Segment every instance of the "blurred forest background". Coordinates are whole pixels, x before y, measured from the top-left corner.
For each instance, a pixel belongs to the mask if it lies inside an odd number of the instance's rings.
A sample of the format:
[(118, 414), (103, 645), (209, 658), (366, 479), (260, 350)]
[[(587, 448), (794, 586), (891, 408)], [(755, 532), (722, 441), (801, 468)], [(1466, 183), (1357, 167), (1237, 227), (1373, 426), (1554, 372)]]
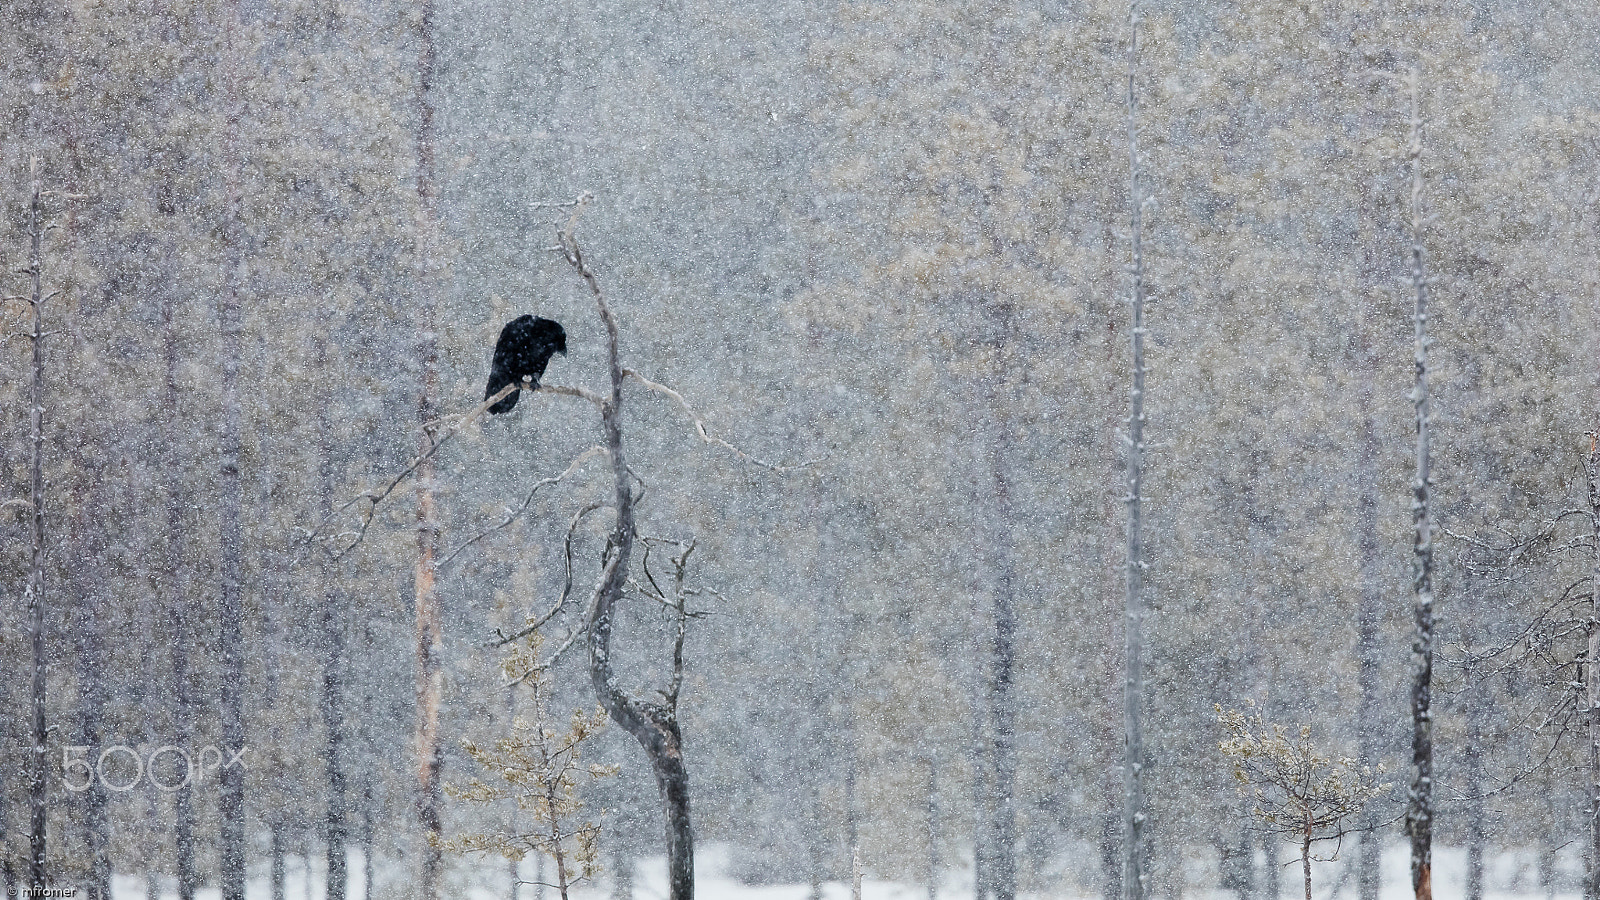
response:
[[(91, 891), (114, 871), (184, 895), (241, 863), (262, 879), (340, 843), (366, 851), (373, 896), (417, 896), (419, 692), (436, 691), (445, 785), (476, 775), (459, 742), (502, 736), (517, 706), (486, 643), (548, 607), (564, 582), (568, 520), (610, 488), (603, 459), (540, 491), (516, 520), (457, 553), (600, 438), (593, 410), (569, 396), (526, 395), (512, 415), (473, 423), (382, 504), (360, 544), (337, 558), (303, 538), (326, 514), (397, 476), (432, 429), (477, 405), (500, 326), (522, 312), (563, 322), (571, 354), (550, 364), (548, 383), (605, 387), (604, 331), (582, 282), (552, 247), (574, 196), (595, 195), (576, 231), (617, 313), (624, 364), (683, 393), (714, 435), (790, 470), (775, 472), (701, 440), (680, 406), (630, 386), (626, 440), (642, 484), (641, 533), (697, 542), (682, 718), (699, 839), (728, 845), (730, 872), (752, 884), (847, 879), (854, 845), (871, 874), (922, 885), (978, 875), (979, 894), (1116, 895), (1120, 890), (1123, 459), (1129, 393), (1126, 3), (668, 2), (16, 0), (0, 5), (0, 249), (10, 294), (28, 293), (32, 156), (44, 191), (43, 302), (43, 584), (51, 765), (80, 748), (250, 747), (238, 782), (75, 792), (50, 770), (48, 870)], [(1599, 387), (1600, 25), (1583, 1), (1148, 3), (1139, 64), (1149, 302), (1146, 489), (1149, 800), (1154, 896), (1218, 887), (1248, 898), (1277, 896), (1278, 854), (1234, 790), (1215, 711), (1255, 701), (1270, 721), (1309, 724), (1326, 747), (1404, 777), (1409, 747), (1411, 385), (1406, 70), (1421, 72), (1433, 344), (1440, 636), (1436, 736), (1440, 845), (1529, 855), (1523, 890), (1577, 890), (1555, 857), (1587, 842), (1582, 620), (1594, 558), (1584, 474)], [(8, 897), (28, 869), (32, 310), (9, 299), (0, 370), (0, 661), (0, 822)], [(590, 756), (623, 767), (592, 795), (608, 879), (661, 848), (657, 791), (635, 743), (610, 728)], [(661, 684), (674, 619), (636, 596), (620, 611), (616, 654), (629, 685)], [(1343, 847), (1347, 895), (1371, 898), (1371, 848), (1402, 838), (1392, 823)], [(580, 646), (554, 669), (557, 712), (594, 706)], [(589, 586), (608, 525), (599, 514), (576, 529), (577, 590)], [(445, 799), (441, 831), (449, 839), (506, 812)], [(1402, 809), (1399, 786), (1368, 817), (1389, 823)], [(105, 760), (113, 784), (136, 774), (124, 753)], [(468, 878), (463, 859), (447, 855), (446, 885)], [(361, 503), (335, 521), (350, 539)]]

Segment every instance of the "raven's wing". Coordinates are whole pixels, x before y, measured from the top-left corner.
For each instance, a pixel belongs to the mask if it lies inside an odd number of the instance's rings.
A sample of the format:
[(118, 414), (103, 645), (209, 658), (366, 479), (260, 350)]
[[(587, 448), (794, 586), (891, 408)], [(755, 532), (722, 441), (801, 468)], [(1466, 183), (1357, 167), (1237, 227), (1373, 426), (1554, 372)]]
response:
[(551, 358), (556, 351), (556, 347), (553, 341), (542, 335), (536, 344), (529, 348), (529, 355), (526, 361), (526, 372), (531, 376), (533, 384), (537, 388)]
[[(484, 400), (488, 399), (508, 385), (520, 381), (522, 367), (520, 358), (528, 336), (528, 327), (532, 317), (524, 316), (510, 322), (503, 329), (496, 344)], [(489, 412), (493, 414), (509, 413), (515, 406), (521, 391), (514, 391), (506, 397), (489, 407)]]

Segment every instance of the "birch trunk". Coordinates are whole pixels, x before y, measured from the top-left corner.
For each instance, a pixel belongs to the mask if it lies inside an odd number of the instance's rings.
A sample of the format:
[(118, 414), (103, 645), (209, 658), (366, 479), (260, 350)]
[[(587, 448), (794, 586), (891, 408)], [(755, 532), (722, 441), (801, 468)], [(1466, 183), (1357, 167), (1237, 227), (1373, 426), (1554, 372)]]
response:
[(1428, 373), (1428, 298), (1422, 239), (1423, 214), (1422, 145), (1422, 123), (1419, 110), (1419, 75), (1414, 68), (1410, 75), (1411, 103), (1411, 133), (1409, 154), (1411, 166), (1411, 274), (1415, 297), (1414, 318), (1414, 346), (1415, 380), (1412, 397), (1416, 424), (1416, 471), (1412, 487), (1415, 536), (1413, 558), (1414, 620), (1415, 629), (1412, 652), (1411, 710), (1413, 723), (1412, 760), (1406, 824), (1411, 846), (1411, 874), (1415, 900), (1431, 900), (1431, 836), (1433, 820), (1432, 785), (1433, 750), (1432, 743), (1431, 688), (1434, 618), (1432, 580), (1433, 551), (1430, 494), (1431, 480)]
[(1129, 191), (1131, 218), (1132, 327), (1131, 332), (1132, 372), (1126, 472), (1127, 546), (1125, 621), (1124, 727), (1125, 752), (1124, 781), (1123, 897), (1127, 900), (1144, 900), (1143, 846), (1146, 817), (1143, 783), (1143, 723), (1142, 629), (1144, 614), (1142, 591), (1143, 573), (1141, 504), (1145, 374), (1144, 355), (1144, 290), (1142, 266), (1142, 195), (1138, 141), (1136, 80), (1138, 17), (1137, 2), (1130, 4), (1130, 34), (1127, 70), (1128, 137), (1130, 166)]
[(1302, 837), (1302, 858), (1304, 893), (1305, 900), (1312, 900), (1311, 849), (1313, 830), (1308, 822)]

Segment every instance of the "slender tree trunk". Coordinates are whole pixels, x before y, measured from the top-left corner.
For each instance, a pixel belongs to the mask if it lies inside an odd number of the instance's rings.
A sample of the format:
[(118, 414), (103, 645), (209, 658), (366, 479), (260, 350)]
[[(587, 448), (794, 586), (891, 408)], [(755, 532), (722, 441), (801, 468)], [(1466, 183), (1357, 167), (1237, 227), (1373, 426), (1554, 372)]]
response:
[[(107, 517), (100, 500), (105, 486), (95, 482), (88, 487), (91, 494), (77, 518), (75, 546), (81, 549), (69, 566), (75, 592), (77, 647), (75, 662), (81, 708), (82, 743), (92, 748), (104, 747), (104, 717), (106, 702), (105, 643), (101, 622), (95, 615), (96, 586), (101, 574), (95, 562), (104, 558), (107, 541), (103, 530)], [(83, 795), (85, 840), (89, 855), (89, 882), (85, 893), (90, 900), (110, 900), (111, 874), (110, 833), (105, 792), (93, 788)]]
[(1485, 805), (1482, 796), (1482, 730), (1481, 725), (1484, 708), (1470, 690), (1464, 697), (1468, 728), (1467, 740), (1464, 750), (1464, 787), (1469, 799), (1466, 810), (1467, 842), (1467, 900), (1483, 900), (1484, 874), (1484, 858), (1486, 831), (1484, 823)]
[[(988, 674), (983, 671), (982, 661), (984, 654), (975, 647), (970, 670), (970, 715), (969, 754), (971, 759), (973, 816), (973, 862), (974, 900), (993, 900), (994, 890), (993, 869), (991, 863), (993, 843), (992, 831), (994, 820), (987, 812), (993, 806), (991, 798), (993, 790), (991, 756), (993, 747), (984, 734), (985, 697), (992, 699), (992, 691), (987, 688)], [(984, 633), (982, 609), (979, 592), (973, 585), (972, 616), (975, 637)]]
[(1412, 397), (1416, 421), (1416, 474), (1412, 485), (1415, 534), (1413, 568), (1415, 634), (1412, 653), (1411, 707), (1413, 724), (1412, 761), (1406, 823), (1411, 845), (1411, 876), (1416, 900), (1431, 900), (1432, 768), (1433, 764), (1431, 694), (1434, 617), (1432, 584), (1433, 528), (1430, 505), (1431, 478), (1428, 376), (1428, 299), (1422, 240), (1423, 209), (1421, 156), (1422, 148), (1422, 123), (1419, 110), (1419, 75), (1413, 68), (1410, 79), (1411, 95), (1411, 271), (1415, 297), (1415, 383)]
[(613, 472), (615, 520), (599, 582), (596, 587), (586, 621), (592, 687), (609, 716), (639, 741), (650, 761), (663, 804), (670, 900), (692, 900), (694, 891), (693, 850), (688, 773), (682, 756), (682, 740), (673, 695), (667, 704), (645, 703), (630, 697), (619, 686), (610, 659), (614, 607), (626, 584), (635, 535), (634, 499), (622, 441), (623, 370), (620, 362), (618, 326), (596, 279), (572, 238), (567, 234), (565, 250), (594, 296), (606, 333), (610, 387), (601, 409), (604, 438)]
[(634, 862), (627, 849), (619, 843), (613, 856), (612, 867), (614, 872), (611, 896), (611, 900), (634, 900)]
[[(416, 712), (415, 739), (418, 771), (417, 816), (422, 833), (418, 887), (420, 900), (437, 900), (442, 855), (436, 843), (442, 836), (441, 818), (443, 753), (438, 730), (442, 696), (441, 617), (436, 581), (439, 529), (435, 506), (435, 466), (430, 455), (424, 459), (416, 474), (417, 553), (414, 574), (416, 653)], [(424, 455), (436, 437), (438, 366), (434, 292), (438, 290), (438, 191), (435, 168), (435, 109), (432, 95), (436, 61), (433, 0), (421, 0), (419, 7), (419, 52), (417, 72), (416, 189), (418, 197), (416, 237), (419, 384), (416, 410), (421, 430), (419, 452)]]
[(989, 862), (994, 900), (1016, 900), (1015, 735), (1015, 701), (1013, 690), (1017, 622), (1015, 557), (1012, 529), (1016, 517), (1011, 498), (1009, 464), (1010, 432), (1002, 411), (1006, 373), (1005, 356), (1012, 334), (1010, 306), (997, 299), (988, 306), (995, 321), (994, 369), (989, 375), (985, 400), (990, 433), (989, 454), (993, 509), (986, 523), (992, 570), (993, 618), (989, 648), (990, 672), (988, 676), (992, 773), (991, 805), (986, 811), (991, 820), (989, 832), (993, 842)]
[(285, 900), (285, 882), (286, 870), (283, 838), (284, 824), (280, 821), (274, 821), (270, 828), (270, 900)]
[[(1381, 626), (1385, 604), (1378, 506), (1379, 491), (1378, 468), (1381, 449), (1375, 411), (1375, 387), (1377, 356), (1373, 347), (1374, 318), (1366, 295), (1383, 277), (1378, 260), (1385, 252), (1375, 237), (1377, 229), (1365, 235), (1360, 226), (1377, 218), (1379, 206), (1374, 197), (1376, 189), (1364, 179), (1357, 229), (1358, 245), (1354, 250), (1364, 259), (1358, 277), (1358, 288), (1362, 293), (1355, 329), (1353, 364), (1357, 371), (1357, 412), (1361, 423), (1356, 442), (1355, 472), (1357, 513), (1358, 574), (1357, 645), (1359, 694), (1357, 724), (1360, 751), (1363, 763), (1375, 766), (1388, 751), (1391, 732), (1386, 724), (1391, 718), (1380, 711), (1380, 676), (1385, 650), (1381, 642)], [(1370, 805), (1360, 815), (1361, 833), (1357, 876), (1359, 900), (1378, 900), (1381, 887), (1381, 843), (1377, 809)]]
[[(1360, 593), (1357, 617), (1357, 639), (1359, 700), (1357, 725), (1363, 762), (1372, 766), (1383, 756), (1382, 723), (1389, 720), (1379, 714), (1378, 689), (1381, 660), (1380, 627), (1383, 603), (1379, 570), (1379, 547), (1376, 470), (1379, 448), (1375, 421), (1372, 413), (1373, 381), (1371, 354), (1369, 349), (1364, 355), (1358, 401), (1362, 417), (1362, 433), (1358, 438), (1358, 551), (1360, 558)], [(1382, 880), (1381, 865), (1382, 844), (1378, 831), (1379, 822), (1375, 809), (1367, 808), (1361, 814), (1362, 827), (1358, 864), (1358, 900), (1378, 900)]]
[(859, 766), (859, 758), (854, 724), (849, 725), (848, 757), (845, 772), (844, 796), (845, 828), (845, 847), (853, 848), (859, 845), (859, 816), (857, 810), (857, 782)]
[(863, 872), (859, 848), (852, 844), (851, 853), (851, 900), (862, 900)]
[[(1361, 756), (1364, 764), (1375, 765), (1385, 754), (1388, 717), (1380, 713), (1379, 687), (1382, 661), (1381, 626), (1384, 605), (1379, 528), (1377, 464), (1381, 448), (1374, 409), (1376, 357), (1373, 351), (1369, 310), (1363, 297), (1360, 319), (1356, 324), (1357, 411), (1360, 421), (1355, 464), (1359, 593), (1357, 613), (1358, 701), (1357, 728)], [(1381, 887), (1381, 862), (1382, 844), (1378, 831), (1378, 811), (1370, 805), (1360, 813), (1361, 831), (1357, 878), (1359, 900), (1378, 900)], [(1363, 192), (1362, 220), (1375, 215), (1370, 188)], [(1363, 265), (1359, 287), (1365, 292), (1376, 263)], [(1361, 242), (1361, 253), (1375, 253), (1370, 239)]]
[(1302, 853), (1304, 892), (1305, 900), (1312, 900), (1311, 850), (1312, 838), (1312, 827), (1307, 823), (1303, 836), (1301, 849)]
[(42, 321), (42, 238), (45, 225), (41, 220), (43, 191), (36, 158), (30, 161), (32, 179), (28, 223), (30, 245), (29, 260), (32, 364), (29, 417), (32, 454), (30, 498), (31, 549), (26, 598), (29, 614), (29, 636), (32, 654), (31, 703), (32, 754), (29, 783), (29, 803), (30, 813), (28, 886), (47, 887), (46, 852), (47, 773), (46, 682), (44, 569), (45, 555), (44, 506), (42, 471), (45, 360)]
[(1273, 834), (1265, 834), (1262, 839), (1265, 875), (1264, 882), (1264, 895), (1271, 900), (1278, 900), (1281, 896), (1282, 889), (1281, 880), (1282, 865), (1280, 861), (1281, 849), (1278, 839)]
[[(188, 575), (186, 536), (183, 512), (189, 504), (181, 473), (186, 471), (188, 461), (180, 442), (174, 441), (168, 444), (165, 451), (167, 515), (166, 560), (169, 597), (166, 611), (171, 643), (172, 702), (175, 707), (176, 735), (184, 747), (192, 746), (194, 697), (189, 670), (188, 598), (191, 585)], [(192, 900), (196, 884), (194, 850), (192, 780), (174, 793), (173, 849), (177, 874), (177, 889), (180, 900)], [(168, 290), (162, 306), (165, 368), (163, 410), (168, 421), (180, 421), (179, 348), (175, 310), (176, 300)]]
[[(320, 606), (323, 643), (322, 655), (321, 713), (326, 734), (325, 761), (327, 788), (325, 824), (326, 848), (326, 900), (345, 900), (348, 888), (347, 855), (347, 780), (342, 756), (345, 734), (343, 694), (346, 659), (345, 620), (345, 594), (331, 588), (336, 573), (326, 564), (318, 567), (321, 574)], [(321, 447), (318, 476), (319, 518), (325, 519), (331, 512), (334, 472), (334, 464), (331, 449), (334, 439), (331, 416), (332, 398), (324, 395), (318, 402), (318, 434)], [(314, 341), (313, 354), (321, 371), (328, 371), (327, 337), (319, 334)]]
[(937, 900), (941, 863), (939, 841), (940, 830), (937, 774), (938, 764), (937, 755), (931, 755), (928, 760), (927, 799), (926, 811), (927, 869), (926, 879), (928, 900)]
[(1132, 297), (1132, 380), (1128, 426), (1126, 502), (1128, 508), (1125, 626), (1124, 728), (1125, 747), (1124, 790), (1123, 900), (1143, 900), (1145, 893), (1143, 850), (1146, 813), (1143, 783), (1143, 678), (1142, 667), (1144, 610), (1142, 588), (1145, 565), (1143, 557), (1141, 507), (1143, 451), (1145, 365), (1144, 360), (1144, 289), (1142, 265), (1142, 215), (1143, 199), (1138, 142), (1138, 108), (1135, 77), (1137, 61), (1138, 8), (1136, 2), (1130, 4), (1130, 34), (1127, 69), (1128, 137), (1130, 166), (1129, 197), (1131, 217)]
[(1587, 477), (1592, 530), (1596, 544), (1591, 566), (1591, 614), (1588, 626), (1588, 653), (1584, 671), (1588, 708), (1587, 737), (1588, 748), (1589, 828), (1588, 868), (1585, 879), (1585, 893), (1588, 898), (1600, 897), (1600, 662), (1600, 599), (1600, 446), (1595, 435), (1591, 435), (1591, 450), (1585, 461)]
[(368, 782), (363, 789), (362, 847), (363, 851), (363, 900), (374, 900), (374, 875), (375, 863), (374, 834), (371, 786)]
[[(557, 874), (556, 884), (561, 900), (569, 900), (569, 876), (567, 870), (565, 852), (562, 841), (562, 835), (557, 818), (552, 814), (548, 823), (549, 833), (547, 837)], [(546, 787), (546, 796), (544, 800), (547, 810), (558, 809), (559, 800), (553, 782), (547, 782)], [(549, 768), (549, 759), (547, 754), (544, 760), (547, 771)], [(541, 746), (541, 753), (545, 752)]]
[[(810, 784), (809, 806), (810, 810), (810, 827), (808, 835), (808, 867), (809, 881), (808, 900), (823, 900), (824, 896), (823, 886), (826, 879), (824, 873), (824, 835), (821, 787), (814, 777)], [(812, 721), (816, 721), (820, 716), (821, 701), (819, 697), (814, 697)]]
[[(0, 884), (5, 892), (5, 900), (12, 900), (16, 897), (17, 875), (9, 848), (6, 852), (0, 854)], [(5, 799), (6, 791), (0, 791), (0, 847), (10, 848), (11, 833), (9, 826), (9, 811)]]
[(322, 710), (327, 736), (325, 765), (328, 788), (326, 803), (326, 900), (345, 900), (347, 893), (347, 867), (346, 778), (343, 765), (344, 719), (342, 696), (343, 684), (342, 671), (345, 660), (345, 643), (341, 615), (343, 609), (342, 596), (338, 591), (324, 598), (322, 627), (327, 641), (323, 673)]
[[(242, 173), (238, 134), (243, 116), (239, 87), (236, 34), (242, 16), (237, 0), (227, 4), (222, 66), (226, 87), (224, 145), (225, 210), (222, 227), (225, 249), (224, 288), (219, 292), (217, 311), (221, 342), (220, 380), (222, 424), (220, 439), (218, 523), (219, 529), (219, 652), (221, 669), (219, 715), (224, 757), (229, 758), (244, 750), (242, 637), (243, 633), (242, 496), (240, 476), (241, 416), (238, 387), (241, 346), (240, 282), (243, 268)], [(219, 809), (219, 877), (222, 900), (244, 900), (245, 879), (243, 765), (222, 765), (220, 776)]]
[[(1379, 236), (1392, 237), (1392, 225), (1384, 221), (1388, 208), (1378, 172), (1369, 170), (1357, 173), (1358, 201), (1349, 254), (1358, 261), (1351, 361), (1356, 377), (1356, 411), (1360, 430), (1356, 437), (1355, 482), (1357, 559), (1357, 647), (1359, 697), (1356, 724), (1361, 762), (1375, 767), (1393, 750), (1393, 716), (1382, 709), (1391, 700), (1382, 683), (1382, 666), (1390, 651), (1383, 645), (1382, 626), (1386, 606), (1383, 547), (1379, 531), (1379, 458), (1381, 450), (1375, 398), (1378, 358), (1375, 348), (1376, 335), (1381, 334), (1372, 298), (1387, 291), (1393, 268), (1392, 247)], [(1383, 12), (1354, 6), (1348, 9), (1350, 45), (1341, 58), (1339, 77), (1347, 84), (1373, 84), (1362, 95), (1363, 107), (1356, 115), (1355, 127), (1364, 142), (1375, 139), (1384, 126), (1373, 111), (1379, 105), (1367, 99), (1380, 90), (1370, 73), (1376, 20)], [(1377, 806), (1369, 803), (1357, 819), (1361, 832), (1355, 870), (1358, 900), (1378, 900), (1382, 884), (1382, 842)]]
[(1543, 891), (1547, 900), (1554, 900), (1556, 894), (1554, 873), (1557, 863), (1556, 851), (1553, 845), (1549, 843), (1541, 844), (1537, 854), (1538, 884)]
[[(1258, 900), (1258, 880), (1255, 876), (1254, 855), (1254, 846), (1247, 829), (1241, 829), (1232, 853), (1236, 858), (1237, 897), (1241, 900)], [(1239, 813), (1240, 821), (1246, 821), (1245, 814)]]
[(1119, 900), (1122, 895), (1121, 881), (1123, 874), (1122, 858), (1120, 842), (1121, 820), (1115, 808), (1108, 806), (1101, 823), (1100, 834), (1100, 865), (1102, 876), (1101, 893), (1103, 900)]

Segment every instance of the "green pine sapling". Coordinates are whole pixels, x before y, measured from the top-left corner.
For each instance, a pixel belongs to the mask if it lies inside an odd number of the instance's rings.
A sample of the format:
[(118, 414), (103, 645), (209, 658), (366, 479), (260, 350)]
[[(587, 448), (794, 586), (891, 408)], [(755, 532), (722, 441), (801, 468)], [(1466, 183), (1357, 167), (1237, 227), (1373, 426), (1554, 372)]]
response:
[(1343, 838), (1342, 822), (1360, 812), (1368, 801), (1386, 791), (1388, 785), (1376, 783), (1374, 770), (1349, 759), (1324, 755), (1311, 740), (1311, 727), (1302, 725), (1296, 730), (1265, 722), (1259, 712), (1252, 715), (1235, 710), (1225, 711), (1217, 704), (1216, 716), (1226, 735), (1218, 747), (1232, 762), (1241, 793), (1252, 798), (1252, 814), (1274, 833), (1292, 837), (1300, 844), (1306, 900), (1311, 900), (1312, 843)]
[(575, 709), (565, 733), (547, 727), (550, 679), (537, 662), (539, 636), (533, 635), (526, 644), (514, 644), (503, 665), (508, 680), (526, 686), (531, 694), (531, 718), (516, 718), (510, 734), (485, 747), (464, 739), (463, 748), (487, 774), (463, 786), (446, 789), (452, 797), (478, 803), (513, 800), (521, 813), (532, 815), (531, 829), (523, 832), (514, 824), (504, 832), (471, 834), (439, 844), (450, 852), (494, 852), (514, 861), (531, 852), (552, 858), (556, 871), (555, 887), (563, 900), (568, 900), (569, 889), (593, 877), (597, 872), (599, 825), (583, 820), (584, 803), (578, 790), (583, 782), (617, 774), (618, 766), (582, 765), (580, 746), (606, 726), (607, 714), (598, 708), (591, 715)]

